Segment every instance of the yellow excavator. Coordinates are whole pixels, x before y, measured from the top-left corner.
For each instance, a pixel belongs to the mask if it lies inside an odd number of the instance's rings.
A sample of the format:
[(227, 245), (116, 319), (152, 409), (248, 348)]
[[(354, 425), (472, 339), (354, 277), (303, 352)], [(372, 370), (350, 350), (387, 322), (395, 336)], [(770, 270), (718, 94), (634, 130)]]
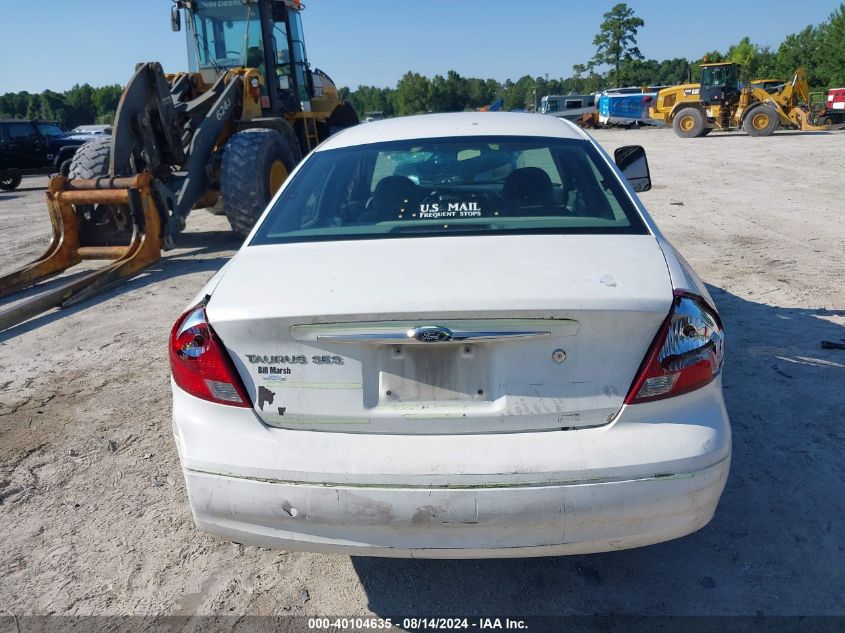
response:
[(160, 251), (174, 247), (192, 209), (207, 208), (226, 215), (235, 233), (244, 237), (300, 159), (335, 130), (359, 123), (351, 104), (339, 101), (336, 86), (326, 74), (309, 66), (305, 49), (299, 0), (175, 0), (170, 17), (173, 31), (186, 30), (190, 71), (166, 75), (157, 62), (139, 64), (124, 90), (115, 117), (112, 136), (88, 142), (75, 153), (67, 177), (56, 176), (49, 181), (47, 201), (54, 239), (43, 257), (0, 279), (0, 297), (5, 297), (62, 272), (84, 260), (109, 260), (108, 265), (73, 278), (33, 297), (0, 308), (0, 331), (53, 307), (73, 304), (146, 268), (160, 258)]
[(797, 69), (792, 80), (771, 92), (754, 82), (744, 88), (739, 81), (739, 65), (727, 62), (701, 64), (701, 83), (675, 86), (661, 90), (649, 112), (651, 118), (672, 126), (678, 137), (689, 138), (705, 136), (715, 129), (722, 130), (744, 129), (750, 136), (769, 136), (781, 125), (793, 126), (801, 130), (831, 130), (830, 126), (817, 125), (807, 106), (809, 99), (809, 88), (804, 68)]

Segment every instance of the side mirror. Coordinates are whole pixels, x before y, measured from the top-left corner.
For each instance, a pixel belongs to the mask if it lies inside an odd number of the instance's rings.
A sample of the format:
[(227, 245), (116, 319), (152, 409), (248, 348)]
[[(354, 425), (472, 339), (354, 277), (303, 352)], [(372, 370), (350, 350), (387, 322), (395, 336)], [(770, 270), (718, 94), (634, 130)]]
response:
[(614, 155), (614, 159), (618, 167), (635, 192), (643, 192), (651, 190), (651, 181), (649, 168), (644, 147), (634, 145), (632, 146), (624, 146), (616, 149)]
[(171, 25), (172, 31), (177, 32), (181, 31), (181, 14), (178, 6), (171, 7)]

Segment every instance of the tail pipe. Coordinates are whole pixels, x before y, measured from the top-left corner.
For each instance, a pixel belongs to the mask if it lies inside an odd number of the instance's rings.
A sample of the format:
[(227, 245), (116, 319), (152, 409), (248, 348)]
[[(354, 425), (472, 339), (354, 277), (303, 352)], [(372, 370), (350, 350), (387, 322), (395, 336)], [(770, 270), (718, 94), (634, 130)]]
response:
[[(159, 260), (161, 248), (161, 223), (150, 174), (143, 173), (130, 178), (102, 178), (91, 180), (75, 179), (71, 180), (58, 176), (51, 179), (46, 196), (53, 234), (50, 245), (43, 256), (18, 270), (0, 278), (0, 297), (7, 297), (63, 272), (85, 260), (112, 260), (108, 265), (80, 274), (45, 291), (23, 299), (15, 300), (0, 309), (0, 330), (10, 328), (54, 307), (67, 306), (77, 303), (104, 289), (132, 276)], [(81, 229), (80, 208), (102, 204), (123, 207), (132, 224), (131, 237), (126, 245), (88, 244)]]

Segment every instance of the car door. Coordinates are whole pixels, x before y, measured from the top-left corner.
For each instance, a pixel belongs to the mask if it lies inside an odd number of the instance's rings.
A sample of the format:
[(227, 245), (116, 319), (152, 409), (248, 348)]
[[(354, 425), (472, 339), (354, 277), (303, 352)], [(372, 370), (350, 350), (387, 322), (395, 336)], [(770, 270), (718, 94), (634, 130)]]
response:
[(6, 130), (7, 126), (5, 123), (0, 123), (0, 170), (3, 170), (12, 167), (11, 160), (9, 153), (8, 139)]
[(43, 140), (33, 125), (27, 122), (9, 122), (7, 126), (7, 146), (10, 157), (10, 167), (21, 169), (29, 169), (43, 167), (45, 160), (43, 156), (45, 148)]

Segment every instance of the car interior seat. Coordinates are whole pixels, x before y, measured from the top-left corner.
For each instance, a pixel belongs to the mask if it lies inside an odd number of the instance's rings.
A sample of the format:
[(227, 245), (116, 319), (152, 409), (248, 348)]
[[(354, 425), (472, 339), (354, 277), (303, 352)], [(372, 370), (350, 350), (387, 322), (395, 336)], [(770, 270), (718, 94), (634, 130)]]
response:
[(502, 196), (505, 202), (517, 208), (549, 205), (553, 203), (553, 186), (550, 178), (545, 171), (537, 167), (525, 167), (514, 170), (507, 176), (502, 189)]
[(417, 212), (422, 197), (422, 193), (418, 186), (408, 177), (392, 175), (384, 178), (377, 184), (372, 196), (366, 205), (366, 209), (357, 220), (361, 222), (376, 222), (403, 219), (404, 212)]

